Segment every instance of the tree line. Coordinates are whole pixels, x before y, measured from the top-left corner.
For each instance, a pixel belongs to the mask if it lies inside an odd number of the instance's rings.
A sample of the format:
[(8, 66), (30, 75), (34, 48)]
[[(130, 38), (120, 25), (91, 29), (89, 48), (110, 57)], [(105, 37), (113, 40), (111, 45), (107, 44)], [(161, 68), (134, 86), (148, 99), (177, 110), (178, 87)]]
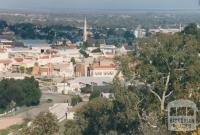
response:
[[(61, 39), (68, 39), (73, 42), (76, 42), (82, 40), (83, 30), (77, 27), (76, 27), (61, 25), (62, 24), (54, 25), (49, 25), (43, 26), (31, 23), (25, 23), (7, 24), (7, 22), (3, 20), (0, 20), (0, 32), (4, 31), (6, 28), (6, 30), (10, 30), (14, 32), (18, 38), (27, 39), (37, 39), (46, 40), (50, 43), (54, 43), (54, 41)], [(94, 35), (90, 37), (92, 42), (95, 41), (94, 43), (98, 43), (99, 42), (103, 39), (107, 42), (111, 44), (113, 43), (118, 44), (119, 42), (122, 43), (128, 43), (132, 46), (132, 43), (135, 38), (133, 31), (129, 30), (123, 30), (121, 29), (117, 30), (112, 28), (112, 29), (103, 28), (100, 30), (96, 27), (91, 30), (90, 31), (95, 34)]]
[(8, 109), (13, 109), (11, 108), (7, 108), (11, 105), (10, 104), (14, 102), (16, 105), (17, 106), (24, 106), (24, 105), (28, 106), (37, 105), (40, 103), (41, 91), (39, 88), (39, 85), (37, 81), (32, 77), (30, 78), (26, 78), (22, 80), (6, 79), (2, 79), (4, 80), (0, 81), (0, 108), (5, 110)]

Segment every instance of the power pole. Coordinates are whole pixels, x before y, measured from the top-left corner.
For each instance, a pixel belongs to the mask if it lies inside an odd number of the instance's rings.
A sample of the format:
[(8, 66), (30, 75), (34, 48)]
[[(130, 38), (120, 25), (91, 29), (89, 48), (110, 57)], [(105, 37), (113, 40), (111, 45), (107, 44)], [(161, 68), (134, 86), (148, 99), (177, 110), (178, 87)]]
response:
[(65, 82), (66, 84), (65, 79), (65, 73), (64, 75), (64, 88), (63, 93), (65, 93)]

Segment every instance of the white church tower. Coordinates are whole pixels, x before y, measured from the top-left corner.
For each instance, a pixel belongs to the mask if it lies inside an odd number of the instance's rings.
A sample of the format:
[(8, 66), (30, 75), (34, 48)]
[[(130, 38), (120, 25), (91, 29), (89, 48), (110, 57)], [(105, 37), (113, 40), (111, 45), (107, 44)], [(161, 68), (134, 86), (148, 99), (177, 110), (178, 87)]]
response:
[(83, 38), (83, 42), (86, 42), (88, 37), (87, 28), (87, 20), (85, 16), (84, 25)]

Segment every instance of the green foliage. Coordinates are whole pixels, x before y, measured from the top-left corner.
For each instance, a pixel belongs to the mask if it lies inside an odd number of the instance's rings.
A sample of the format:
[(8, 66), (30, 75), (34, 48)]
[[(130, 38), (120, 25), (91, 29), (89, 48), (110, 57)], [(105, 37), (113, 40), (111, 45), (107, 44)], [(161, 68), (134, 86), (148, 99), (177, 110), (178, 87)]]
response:
[(54, 101), (51, 99), (47, 99), (47, 103), (52, 103)]
[(41, 93), (38, 82), (32, 77), (30, 78), (26, 78), (23, 80), (5, 79), (3, 79), (0, 83), (0, 108), (2, 108), (6, 109), (10, 104), (10, 103), (15, 102), (16, 104), (16, 106), (20, 106), (24, 105), (29, 106), (34, 105), (38, 105), (40, 101)]
[(124, 76), (126, 80), (128, 80), (132, 79), (132, 78), (134, 74), (134, 69), (132, 68), (132, 64), (136, 61), (132, 59), (132, 57), (133, 59), (132, 54), (128, 54), (127, 56), (122, 56), (114, 57), (116, 58), (114, 59), (120, 63), (120, 70)]
[(76, 63), (75, 58), (73, 57), (72, 56), (71, 61), (73, 64), (74, 66)]
[(88, 42), (83, 42), (83, 44), (82, 49), (85, 50), (90, 46)]
[(135, 38), (135, 37), (134, 33), (130, 31), (126, 31), (124, 34), (124, 38), (125, 38), (129, 45), (132, 45), (132, 43)]
[(82, 131), (78, 123), (76, 122), (78, 121), (68, 120), (65, 125), (65, 128), (64, 135), (82, 135)]
[[(70, 40), (72, 40), (72, 38), (71, 33), (62, 32), (64, 31), (62, 30), (67, 30), (71, 31), (76, 30), (78, 29), (70, 26), (56, 25), (51, 25), (43, 27), (39, 25), (37, 25), (30, 23), (18, 23), (16, 24), (10, 25), (8, 26), (11, 30), (15, 32), (16, 35), (24, 39), (45, 39), (52, 43), (54, 39), (57, 39), (66, 38)], [(2, 21), (2, 23), (0, 20), (0, 30), (2, 27), (2, 29), (6, 27), (7, 26), (6, 22)]]
[(20, 67), (19, 71), (20, 69), (20, 73), (25, 73), (25, 67), (21, 66), (23, 67)]
[(35, 25), (34, 25), (30, 23), (22, 23), (20, 24), (16, 24), (10, 27), (12, 31), (13, 30), (16, 34), (17, 35), (18, 35), (24, 39), (33, 39), (37, 38), (38, 35), (37, 34), (35, 31)]
[(71, 105), (74, 106), (81, 102), (82, 102), (82, 98), (78, 95), (76, 95), (72, 97), (71, 100)]
[(195, 37), (199, 42), (200, 40), (200, 29), (198, 28), (196, 23), (192, 23), (190, 24), (184, 28), (184, 31), (182, 33), (186, 34), (186, 36), (191, 35), (195, 36)]
[(90, 57), (89, 56), (82, 48), (79, 52), (86, 58)]
[(9, 134), (9, 130), (5, 129), (1, 130), (0, 131), (0, 135), (8, 135)]
[(48, 112), (43, 112), (39, 114), (33, 121), (30, 127), (27, 127), (23, 128), (20, 134), (21, 135), (29, 135), (27, 134), (32, 135), (53, 135), (59, 131), (59, 128), (56, 116), (55, 117), (52, 113)]
[(138, 100), (136, 96), (133, 92), (129, 90), (125, 87), (123, 85), (118, 79), (115, 79), (113, 83), (113, 87), (115, 95), (115, 98), (112, 100), (100, 97), (97, 97), (92, 100), (86, 105), (82, 107), (82, 109), (77, 112), (77, 122), (80, 127), (81, 127), (82, 131), (82, 135), (113, 135), (131, 135), (137, 133), (138, 133), (138, 120), (137, 113), (134, 108), (135, 108), (136, 102)]
[(116, 31), (112, 28), (107, 31), (107, 36), (109, 36), (116, 35)]
[(100, 132), (105, 132), (112, 126), (111, 122), (112, 123), (111, 117), (108, 116), (111, 116), (113, 106), (112, 102), (106, 99), (100, 97), (90, 101), (85, 107), (84, 105), (83, 109), (78, 112), (78, 122), (79, 122), (81, 127), (82, 127), (84, 132), (82, 133), (85, 135), (91, 135), (95, 134), (96, 135), (100, 134)]
[(33, 70), (33, 68), (31, 66), (30, 68), (26, 68), (26, 73), (31, 74)]
[(119, 135), (116, 131), (110, 130), (112, 131), (110, 131), (105, 135)]
[[(128, 88), (132, 92), (127, 95), (134, 94), (126, 99), (126, 97), (116, 93), (115, 96), (116, 100), (114, 100), (116, 103), (118, 108), (121, 107), (120, 110), (123, 110), (123, 105), (125, 108), (134, 104), (136, 101), (128, 102), (123, 101), (129, 101), (135, 95), (140, 101), (137, 108), (139, 120), (139, 126), (142, 130), (140, 131), (144, 133), (151, 131), (152, 134), (156, 134), (157, 130), (163, 131), (166, 130), (165, 115), (164, 113), (167, 103), (175, 99), (188, 99), (198, 103), (200, 98), (199, 97), (200, 90), (199, 87), (200, 77), (199, 73), (200, 69), (199, 56), (199, 45), (200, 43), (197, 35), (199, 30), (197, 28), (194, 24), (192, 24), (185, 28), (186, 33), (168, 34), (159, 34), (146, 38), (142, 39), (138, 41), (138, 55), (135, 54), (119, 57), (115, 59), (120, 62), (120, 69), (127, 80), (134, 85)], [(120, 82), (116, 81), (114, 85), (116, 91), (120, 91)], [(152, 129), (149, 123), (158, 126), (154, 129)], [(124, 112), (119, 116), (126, 116)], [(123, 91), (122, 90), (121, 94), (126, 95)], [(145, 116), (145, 120), (140, 116)], [(137, 82), (143, 82), (143, 85)], [(138, 118), (133, 116), (130, 118)], [(127, 116), (124, 120), (128, 120)], [(137, 66), (131, 66), (135, 64)], [(135, 72), (136, 76), (133, 76)], [(121, 118), (116, 118), (119, 120)]]
[(92, 92), (89, 98), (89, 100), (95, 99), (96, 98), (100, 96), (101, 95), (101, 91), (97, 90), (96, 90)]
[[(170, 73), (170, 80), (168, 88), (168, 92), (173, 90), (175, 93), (174, 98), (178, 96), (184, 98), (190, 93), (186, 92), (182, 92), (188, 87), (186, 86), (190, 83), (195, 84), (199, 81), (199, 77), (197, 71), (199, 71), (200, 69), (198, 66), (198, 43), (197, 39), (192, 36), (188, 36), (186, 37), (182, 35), (174, 34), (176, 35), (168, 35), (160, 34), (155, 37), (144, 39), (139, 43), (140, 49), (140, 54), (139, 59), (143, 62), (138, 66), (137, 71), (145, 81), (149, 84), (154, 84), (154, 90), (160, 95), (161, 95), (165, 87), (166, 78), (168, 73)], [(191, 87), (195, 88), (196, 86), (194, 85)]]
[(190, 24), (189, 25), (185, 27), (183, 32), (186, 34), (197, 35), (198, 30), (197, 25), (198, 24), (192, 23)]
[(10, 126), (10, 127), (6, 129), (0, 130), (0, 135), (7, 135), (11, 132), (15, 132), (23, 127), (23, 125), (12, 125), (14, 126)]
[(100, 53), (101, 52), (100, 48), (99, 48), (92, 50), (92, 53)]
[(0, 20), (0, 30), (2, 30), (6, 27), (8, 26), (6, 21), (2, 20)]

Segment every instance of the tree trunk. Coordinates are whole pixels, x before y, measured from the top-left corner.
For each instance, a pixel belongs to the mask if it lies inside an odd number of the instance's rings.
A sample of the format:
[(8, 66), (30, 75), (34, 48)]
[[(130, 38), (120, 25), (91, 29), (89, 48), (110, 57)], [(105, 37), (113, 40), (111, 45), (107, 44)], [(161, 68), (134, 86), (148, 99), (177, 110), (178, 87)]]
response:
[(163, 114), (165, 109), (165, 104), (166, 94), (168, 90), (169, 83), (170, 77), (170, 73), (169, 71), (165, 85), (165, 87), (162, 95), (161, 104), (161, 109), (160, 107), (161, 111), (161, 114)]

